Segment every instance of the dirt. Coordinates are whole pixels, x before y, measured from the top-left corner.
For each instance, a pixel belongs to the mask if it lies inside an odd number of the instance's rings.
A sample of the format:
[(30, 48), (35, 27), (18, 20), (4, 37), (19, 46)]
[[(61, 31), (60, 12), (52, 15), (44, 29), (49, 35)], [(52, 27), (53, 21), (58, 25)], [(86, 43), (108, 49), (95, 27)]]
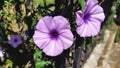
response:
[(109, 55), (108, 61), (108, 65), (109, 64), (111, 68), (120, 68), (120, 43), (114, 43), (114, 45), (113, 45)]

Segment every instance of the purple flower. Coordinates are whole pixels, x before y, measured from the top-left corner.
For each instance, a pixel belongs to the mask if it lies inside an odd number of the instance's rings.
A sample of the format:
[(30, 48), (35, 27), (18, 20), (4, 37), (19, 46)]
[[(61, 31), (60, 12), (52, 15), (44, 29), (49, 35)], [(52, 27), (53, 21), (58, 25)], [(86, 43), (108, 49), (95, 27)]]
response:
[(7, 42), (15, 48), (22, 43), (22, 41), (20, 35), (11, 35), (10, 40)]
[(105, 16), (103, 12), (103, 11), (102, 7), (98, 5), (98, 1), (96, 0), (87, 0), (86, 6), (84, 11), (83, 14), (81, 10), (80, 12), (80, 10), (76, 12), (76, 17), (77, 27), (78, 25), (77, 29), (77, 33), (82, 37), (88, 37), (97, 35), (99, 33), (101, 25), (101, 22), (104, 20)]
[(64, 49), (67, 49), (72, 45), (73, 41), (73, 35), (71, 31), (70, 32), (70, 28), (71, 30), (69, 22), (63, 17), (61, 16), (57, 16), (53, 17), (49, 16), (46, 16), (44, 17), (40, 20), (36, 26), (36, 29), (34, 34), (33, 37), (35, 44), (41, 49), (43, 49), (43, 52), (47, 55), (52, 56), (56, 56), (62, 53)]

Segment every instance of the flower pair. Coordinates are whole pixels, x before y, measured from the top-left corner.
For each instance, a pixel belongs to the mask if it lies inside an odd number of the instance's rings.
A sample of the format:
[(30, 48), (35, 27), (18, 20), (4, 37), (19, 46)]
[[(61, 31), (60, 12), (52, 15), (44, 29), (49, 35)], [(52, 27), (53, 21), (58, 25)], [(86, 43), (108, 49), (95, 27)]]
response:
[[(48, 55), (51, 56), (56, 56), (62, 53), (64, 49), (65, 50), (68, 49), (73, 43), (74, 40), (72, 32), (70, 30), (71, 28), (69, 23), (66, 18), (65, 18), (61, 16), (57, 16), (53, 17), (49, 16), (46, 16), (44, 17), (40, 20), (36, 26), (36, 29), (34, 34), (33, 37), (35, 44), (41, 49), (43, 49), (43, 52)], [(105, 17), (103, 11), (103, 9), (98, 5), (98, 1), (96, 0), (87, 0), (86, 7), (84, 11), (85, 12), (80, 11), (80, 10), (76, 12), (76, 18), (77, 26), (77, 30), (76, 30), (78, 34), (82, 37), (85, 37), (94, 36), (98, 34), (100, 30), (101, 23), (104, 19)]]

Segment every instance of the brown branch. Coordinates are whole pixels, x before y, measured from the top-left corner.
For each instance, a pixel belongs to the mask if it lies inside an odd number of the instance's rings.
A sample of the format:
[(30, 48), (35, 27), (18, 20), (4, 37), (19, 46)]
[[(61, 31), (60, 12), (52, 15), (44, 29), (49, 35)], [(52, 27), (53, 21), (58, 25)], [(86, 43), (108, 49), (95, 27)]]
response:
[(103, 0), (98, 4), (100, 5), (104, 2), (106, 1), (104, 0)]

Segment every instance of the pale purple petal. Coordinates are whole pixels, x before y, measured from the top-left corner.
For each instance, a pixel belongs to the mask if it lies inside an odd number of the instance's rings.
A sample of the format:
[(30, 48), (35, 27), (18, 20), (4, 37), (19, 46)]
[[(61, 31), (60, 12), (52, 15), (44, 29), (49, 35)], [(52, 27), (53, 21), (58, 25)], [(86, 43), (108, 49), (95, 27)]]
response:
[(41, 18), (36, 26), (36, 29), (42, 32), (48, 33), (51, 29), (52, 31), (52, 27), (55, 27), (51, 25), (53, 25), (52, 22), (52, 17), (50, 16), (46, 16), (42, 18)]
[(71, 31), (70, 30), (70, 25), (68, 21), (64, 17), (60, 16), (50, 17), (52, 16), (48, 16), (41, 18), (41, 19), (38, 23), (36, 27), (36, 29), (33, 36), (34, 43), (41, 49), (43, 49), (43, 51), (46, 55), (51, 56), (56, 56), (62, 53), (64, 49), (66, 49), (70, 47), (72, 45), (73, 41), (73, 36)]
[(102, 23), (98, 20), (93, 18), (89, 18), (88, 24), (89, 22), (94, 28), (95, 29), (99, 31), (97, 32), (99, 32), (101, 24)]
[(98, 5), (98, 1), (96, 0), (87, 0), (86, 6), (85, 9), (85, 13), (89, 13), (93, 8), (94, 7), (97, 5)]
[(81, 25), (79, 28), (78, 26), (76, 30), (77, 32), (82, 38), (82, 34), (85, 28), (85, 24)]
[(50, 37), (49, 34), (41, 32), (38, 30), (36, 30), (33, 36), (33, 39), (36, 45), (41, 49), (45, 48), (43, 47), (46, 46), (46, 44), (50, 41)]
[(99, 22), (100, 22), (104, 21), (105, 17), (104, 13), (100, 13), (98, 14), (92, 15), (89, 17), (97, 20), (99, 20)]
[(61, 16), (56, 16), (53, 18), (53, 22), (55, 23), (56, 30), (69, 29), (70, 29), (70, 27), (69, 22), (66, 20), (67, 19)]
[[(88, 25), (84, 24), (79, 27), (77, 27), (77, 33), (82, 37), (86, 37), (87, 35), (87, 30), (86, 26)], [(89, 33), (89, 32), (88, 31), (88, 33)]]
[(105, 17), (105, 15), (104, 15), (102, 7), (98, 5), (98, 1), (96, 0), (87, 0), (86, 7), (82, 15), (81, 11), (80, 13), (79, 11), (77, 12), (76, 13), (77, 19), (76, 17), (77, 26), (78, 26), (76, 31), (77, 31), (78, 34), (82, 37), (86, 37), (95, 36), (99, 33), (101, 25), (101, 22), (103, 22)]
[(57, 40), (51, 40), (48, 44), (43, 50), (43, 52), (47, 55), (52, 56), (56, 56), (62, 53), (63, 49), (62, 43), (59, 39)]
[(50, 39), (49, 38), (45, 39), (43, 39), (37, 38), (39, 39), (34, 38), (34, 43), (41, 49), (45, 48), (50, 41)]
[(76, 19), (77, 23), (76, 21), (78, 27), (79, 26), (80, 26), (84, 23), (83, 18), (82, 11), (77, 11), (76, 14)]
[(92, 31), (90, 36), (94, 36), (98, 35), (98, 34), (100, 30), (101, 29), (95, 29), (95, 28), (91, 22), (89, 25), (90, 29), (89, 27), (89, 32), (91, 28)]
[[(103, 13), (103, 8), (101, 6), (97, 5), (93, 7), (88, 13), (93, 15), (96, 14)], [(86, 8), (86, 10), (87, 10), (87, 9)]]
[(36, 38), (43, 39), (50, 38), (50, 37), (49, 33), (39, 32), (41, 31), (37, 30), (34, 32), (33, 38), (38, 39)]
[(77, 32), (81, 37), (85, 37), (94, 36), (98, 34), (100, 30), (100, 26), (101, 24), (98, 20), (92, 19), (93, 20), (89, 21), (86, 23), (77, 28)]
[(60, 32), (60, 36), (59, 37), (62, 42), (64, 50), (65, 49), (67, 49), (72, 46), (73, 42), (74, 41), (72, 32), (66, 29), (67, 30), (63, 30)]

